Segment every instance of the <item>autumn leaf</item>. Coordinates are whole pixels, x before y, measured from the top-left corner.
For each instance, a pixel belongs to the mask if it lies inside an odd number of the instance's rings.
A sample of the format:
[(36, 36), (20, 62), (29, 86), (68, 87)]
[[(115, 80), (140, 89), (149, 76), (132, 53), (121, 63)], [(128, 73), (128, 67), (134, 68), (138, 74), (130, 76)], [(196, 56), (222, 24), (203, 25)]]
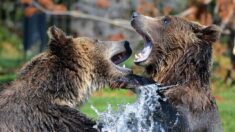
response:
[(110, 1), (108, 0), (96, 0), (96, 6), (100, 8), (106, 9), (110, 7)]

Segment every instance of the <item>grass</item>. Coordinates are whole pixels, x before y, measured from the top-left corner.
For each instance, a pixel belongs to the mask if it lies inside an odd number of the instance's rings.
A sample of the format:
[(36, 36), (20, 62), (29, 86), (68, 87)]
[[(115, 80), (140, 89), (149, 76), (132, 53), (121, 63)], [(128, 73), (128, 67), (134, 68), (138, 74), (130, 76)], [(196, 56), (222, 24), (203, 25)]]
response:
[(136, 96), (134, 95), (127, 95), (131, 93), (125, 90), (112, 90), (106, 89), (101, 92), (97, 92), (92, 98), (87, 101), (85, 105), (81, 107), (81, 111), (86, 114), (90, 117), (95, 119), (97, 116), (97, 115), (93, 109), (92, 110), (91, 105), (95, 107), (97, 110), (101, 112), (106, 110), (108, 104), (111, 104), (113, 109), (117, 111), (118, 105), (123, 104), (131, 103), (135, 101)]
[(15, 79), (16, 75), (17, 74), (11, 73), (13, 74), (9, 74), (2, 76), (0, 76), (0, 84), (3, 84), (10, 81)]
[(219, 109), (219, 113), (222, 121), (222, 125), (224, 130), (224, 132), (234, 132), (235, 130), (235, 120), (234, 122), (235, 114), (235, 91), (231, 89), (229, 90), (225, 90), (215, 93), (215, 95), (220, 97), (222, 99), (217, 100), (218, 107)]

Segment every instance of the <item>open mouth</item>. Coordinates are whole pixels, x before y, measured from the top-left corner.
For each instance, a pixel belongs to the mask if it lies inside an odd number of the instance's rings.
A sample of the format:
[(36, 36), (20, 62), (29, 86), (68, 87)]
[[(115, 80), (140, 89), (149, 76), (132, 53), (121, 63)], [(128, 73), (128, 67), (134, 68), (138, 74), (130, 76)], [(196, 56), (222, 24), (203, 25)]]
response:
[(151, 37), (148, 37), (150, 36), (146, 33), (141, 32), (137, 30), (136, 31), (143, 37), (144, 43), (144, 48), (142, 50), (135, 54), (135, 58), (134, 61), (135, 63), (139, 63), (143, 62), (147, 60), (152, 50), (153, 45), (152, 42)]
[(128, 45), (124, 45), (125, 49), (122, 51), (120, 51), (115, 54), (111, 57), (111, 61), (115, 64), (115, 66), (119, 71), (126, 72), (130, 72), (133, 70), (126, 68), (126, 67), (125, 65), (121, 66), (120, 65), (121, 63), (125, 61), (131, 56), (132, 52), (131, 48), (129, 47), (129, 43)]

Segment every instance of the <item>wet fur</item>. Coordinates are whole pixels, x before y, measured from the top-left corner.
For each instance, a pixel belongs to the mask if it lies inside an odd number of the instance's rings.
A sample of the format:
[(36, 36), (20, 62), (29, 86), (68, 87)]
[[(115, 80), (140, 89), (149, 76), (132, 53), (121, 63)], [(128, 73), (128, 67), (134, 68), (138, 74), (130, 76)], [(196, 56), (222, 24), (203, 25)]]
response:
[(6, 132), (10, 131), (12, 132), (25, 131), (36, 132), (40, 131), (47, 132), (56, 132), (60, 131), (67, 132), (92, 132), (97, 130), (93, 128), (95, 122), (87, 117), (76, 109), (76, 107), (81, 105), (91, 94), (94, 91), (108, 84), (108, 81), (116, 77), (124, 76), (125, 75), (114, 70), (108, 61), (105, 51), (110, 52), (109, 50), (102, 47), (97, 47), (96, 41), (88, 38), (74, 38), (66, 36), (61, 30), (55, 27), (49, 29), (50, 42), (49, 43), (49, 49), (35, 58), (21, 69), (15, 81), (3, 86), (0, 96), (0, 132)]
[[(166, 117), (173, 116), (178, 112), (182, 117), (178, 126), (171, 129), (165, 127), (167, 131), (204, 132), (222, 131), (220, 120), (218, 114), (218, 109), (214, 98), (211, 93), (210, 84), (212, 49), (212, 43), (219, 39), (220, 34), (220, 30), (214, 25), (206, 27), (186, 20), (181, 18), (170, 16), (166, 16), (170, 21), (169, 25), (162, 25), (162, 19), (166, 19), (165, 17), (153, 18), (147, 18), (143, 16), (139, 16), (132, 24), (137, 31), (148, 32), (152, 38), (153, 43), (153, 49), (148, 59), (140, 65), (144, 66), (148, 75), (157, 82), (166, 85), (173, 85), (178, 84), (178, 86), (174, 88), (165, 91), (163, 95), (168, 98), (168, 108), (174, 110), (166, 115)], [(166, 118), (158, 118), (158, 120), (165, 120), (164, 126), (171, 121)], [(161, 107), (165, 107), (164, 102)]]

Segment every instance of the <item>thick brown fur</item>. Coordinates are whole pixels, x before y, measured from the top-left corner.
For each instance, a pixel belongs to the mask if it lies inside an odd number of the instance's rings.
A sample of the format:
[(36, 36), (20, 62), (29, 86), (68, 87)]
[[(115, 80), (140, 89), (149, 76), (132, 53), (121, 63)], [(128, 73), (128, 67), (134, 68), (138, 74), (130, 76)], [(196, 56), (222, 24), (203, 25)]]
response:
[(0, 94), (0, 132), (7, 132), (9, 131), (14, 132), (22, 131), (26, 132), (41, 131), (55, 132), (60, 131), (64, 132), (71, 131), (69, 132), (97, 131), (92, 126), (96, 123), (77, 110), (75, 107), (81, 105), (90, 95), (94, 91), (108, 84), (114, 79), (129, 74), (128, 72), (119, 71), (110, 60), (111, 55), (115, 50), (113, 49), (124, 48), (123, 42), (117, 43), (113, 46), (112, 42), (103, 42), (87, 38), (74, 38), (67, 36), (59, 29), (55, 27), (51, 27), (48, 32), (50, 40), (49, 45), (49, 49), (35, 58), (21, 69), (15, 81), (14, 81), (8, 85), (2, 86), (4, 87)]
[(164, 94), (168, 99), (169, 104), (173, 107), (182, 115), (184, 124), (182, 128), (173, 130), (171, 131), (204, 132), (222, 131), (216, 103), (214, 98), (211, 93), (210, 84), (212, 45), (215, 41), (219, 39), (220, 31), (218, 27), (214, 25), (206, 27), (196, 23), (188, 21), (182, 18), (171, 16), (157, 17), (155, 18), (139, 15), (132, 19), (132, 25), (138, 33), (146, 35), (153, 43), (153, 47), (150, 56), (143, 62), (137, 63), (145, 68), (147, 74), (157, 82), (167, 85), (174, 85), (179, 84), (176, 87), (165, 91)]

